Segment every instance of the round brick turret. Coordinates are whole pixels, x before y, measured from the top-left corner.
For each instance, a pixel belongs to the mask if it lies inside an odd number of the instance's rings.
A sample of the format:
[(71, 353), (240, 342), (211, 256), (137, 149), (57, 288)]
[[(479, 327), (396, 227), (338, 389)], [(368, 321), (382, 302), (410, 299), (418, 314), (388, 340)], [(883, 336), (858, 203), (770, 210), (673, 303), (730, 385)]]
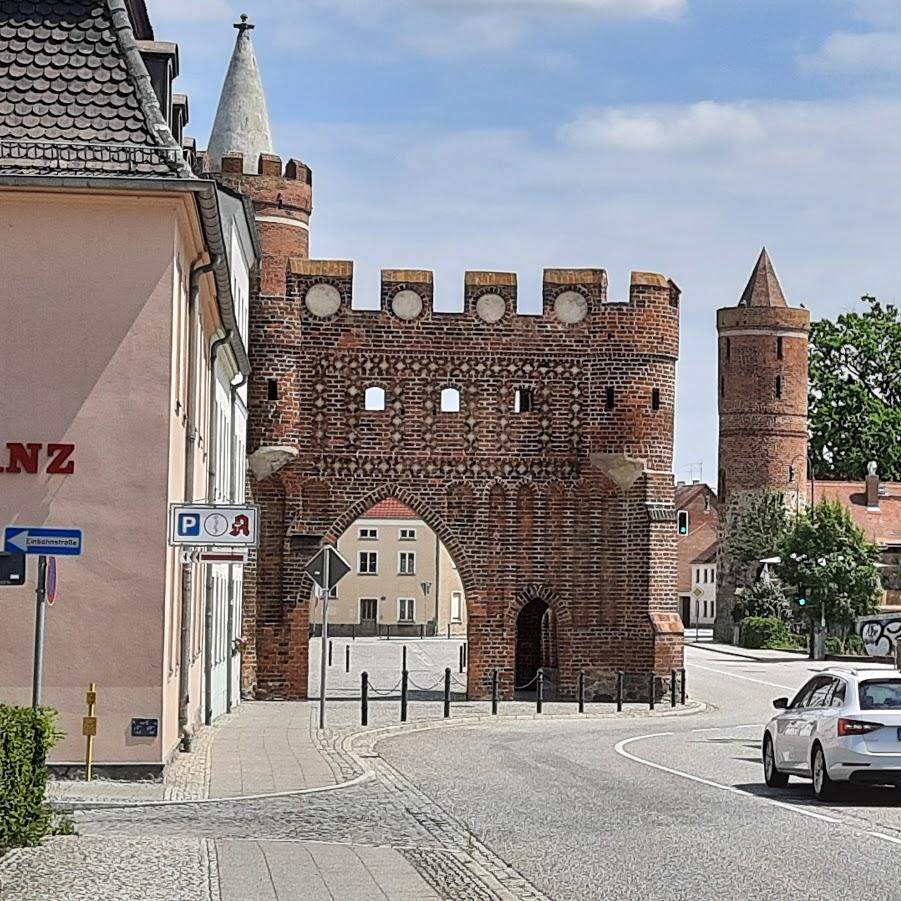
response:
[[(719, 354), (719, 467), (718, 490), (722, 524), (726, 528), (750, 495), (766, 491), (783, 493), (793, 507), (807, 477), (808, 407), (808, 340), (811, 316), (805, 308), (789, 308), (765, 248), (737, 307), (717, 310)], [(715, 633), (718, 640), (732, 641), (735, 578), (730, 562), (721, 551), (718, 563), (717, 612)]]

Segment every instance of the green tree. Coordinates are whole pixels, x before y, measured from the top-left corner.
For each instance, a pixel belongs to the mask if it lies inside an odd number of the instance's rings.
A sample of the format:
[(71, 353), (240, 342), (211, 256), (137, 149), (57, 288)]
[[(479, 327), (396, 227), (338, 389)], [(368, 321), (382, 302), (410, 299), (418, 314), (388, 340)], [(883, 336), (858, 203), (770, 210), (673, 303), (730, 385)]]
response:
[(865, 297), (868, 310), (840, 315), (835, 321), (823, 320), (812, 323), (810, 341), (810, 455), (816, 478), (859, 480), (863, 477), (868, 461), (878, 461), (880, 475), (887, 480), (901, 480), (901, 314), (897, 306), (880, 304), (875, 298)]
[(782, 563), (778, 569), (782, 578), (788, 585), (805, 587), (810, 601), (810, 612), (817, 617), (824, 608), (827, 625), (847, 631), (857, 617), (874, 612), (879, 603), (880, 587), (877, 565), (880, 555), (879, 547), (867, 539), (862, 529), (854, 523), (848, 510), (839, 503), (824, 500), (797, 517), (793, 527), (785, 537), (782, 549)]
[(732, 512), (725, 522), (722, 537), (722, 549), (735, 578), (735, 584), (739, 587), (749, 587), (755, 583), (761, 560), (780, 553), (783, 539), (791, 527), (791, 521), (782, 492), (760, 492), (752, 495), (741, 508)]
[(776, 618), (787, 623), (792, 621), (793, 617), (792, 604), (780, 580), (772, 577), (769, 581), (759, 580), (749, 587), (742, 590), (737, 606), (740, 606), (742, 615), (747, 617), (770, 618)]

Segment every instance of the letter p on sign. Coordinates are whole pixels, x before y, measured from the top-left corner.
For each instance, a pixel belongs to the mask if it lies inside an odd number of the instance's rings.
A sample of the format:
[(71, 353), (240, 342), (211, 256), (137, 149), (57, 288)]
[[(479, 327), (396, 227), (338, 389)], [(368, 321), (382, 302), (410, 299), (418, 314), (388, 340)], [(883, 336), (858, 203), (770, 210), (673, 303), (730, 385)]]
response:
[(183, 513), (178, 516), (177, 529), (177, 535), (180, 537), (199, 537), (201, 530), (201, 517), (195, 513)]

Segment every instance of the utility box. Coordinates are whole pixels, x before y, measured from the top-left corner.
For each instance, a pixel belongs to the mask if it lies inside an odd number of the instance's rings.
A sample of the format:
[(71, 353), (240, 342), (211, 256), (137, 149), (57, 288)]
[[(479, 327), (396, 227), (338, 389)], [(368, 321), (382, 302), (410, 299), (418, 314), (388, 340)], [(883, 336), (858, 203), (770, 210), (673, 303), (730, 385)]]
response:
[(0, 586), (9, 586), (24, 585), (26, 582), (26, 555), (22, 554), (10, 554), (0, 553)]

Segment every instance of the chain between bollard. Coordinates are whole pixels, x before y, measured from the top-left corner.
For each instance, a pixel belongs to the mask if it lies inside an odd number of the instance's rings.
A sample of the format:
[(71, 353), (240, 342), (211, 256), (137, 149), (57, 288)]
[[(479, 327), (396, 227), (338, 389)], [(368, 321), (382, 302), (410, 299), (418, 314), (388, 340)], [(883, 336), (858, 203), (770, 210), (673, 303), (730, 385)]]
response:
[(444, 696), (443, 715), (445, 719), (450, 718), (451, 686), (451, 667), (446, 667), (444, 675)]
[(369, 694), (368, 673), (364, 670), (361, 674), (361, 726), (368, 726), (369, 702)]
[(492, 715), (498, 715), (499, 691), (499, 674), (497, 669), (492, 670)]

